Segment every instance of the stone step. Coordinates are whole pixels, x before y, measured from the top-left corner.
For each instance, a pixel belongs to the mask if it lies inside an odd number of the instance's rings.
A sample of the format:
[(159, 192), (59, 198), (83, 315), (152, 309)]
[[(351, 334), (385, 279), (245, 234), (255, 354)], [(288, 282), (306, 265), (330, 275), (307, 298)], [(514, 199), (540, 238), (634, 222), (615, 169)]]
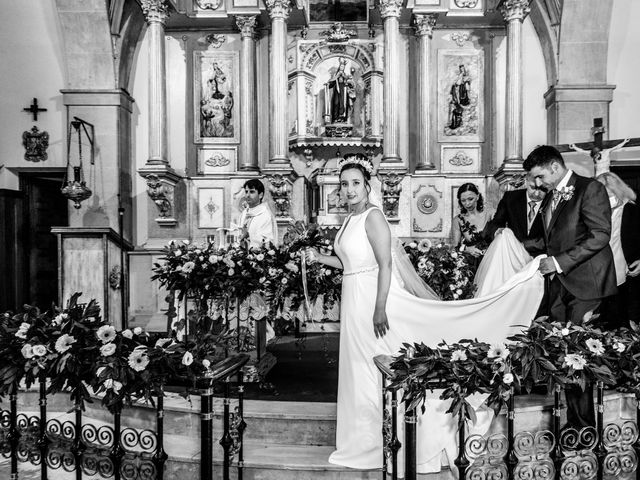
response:
[[(245, 402), (244, 418), (247, 425), (244, 442), (256, 444), (269, 444), (331, 446), (335, 444), (336, 403), (315, 402), (288, 402), (251, 400)], [(200, 397), (192, 396), (189, 401), (175, 394), (169, 394), (165, 399), (165, 432), (184, 437), (197, 444), (200, 434)], [(552, 429), (553, 396), (530, 395), (516, 397), (515, 431)], [(632, 397), (615, 392), (607, 392), (605, 396), (605, 424), (618, 419), (635, 419), (635, 405)], [(143, 404), (123, 410), (122, 427), (155, 430), (155, 408)], [(100, 400), (96, 399), (93, 404), (87, 404), (84, 415), (88, 421), (94, 420), (106, 423), (112, 423), (112, 415), (100, 405)], [(66, 412), (70, 410), (71, 406), (68, 394), (60, 394), (48, 397), (48, 411)], [(222, 437), (223, 399), (215, 398), (213, 428), (215, 441)], [(37, 411), (38, 399), (36, 391), (19, 395), (19, 411)], [(506, 433), (506, 414), (503, 410), (493, 423), (490, 433)], [(564, 425), (566, 414), (563, 408), (561, 421)], [(237, 402), (232, 399), (231, 410), (235, 409)]]
[[(245, 450), (245, 457), (243, 473), (243, 480), (372, 480), (381, 478), (381, 469), (366, 470), (352, 469), (330, 464), (327, 460), (334, 448), (326, 446), (288, 445), (246, 445)], [(165, 478), (179, 478), (183, 480), (197, 480), (200, 470), (199, 455), (182, 461), (172, 458), (167, 462)], [(445, 467), (441, 472), (432, 474), (418, 475), (418, 480), (455, 480), (449, 469)], [(216, 458), (214, 462), (214, 480), (222, 479), (222, 462)], [(237, 469), (235, 463), (231, 469), (231, 479), (237, 479)]]

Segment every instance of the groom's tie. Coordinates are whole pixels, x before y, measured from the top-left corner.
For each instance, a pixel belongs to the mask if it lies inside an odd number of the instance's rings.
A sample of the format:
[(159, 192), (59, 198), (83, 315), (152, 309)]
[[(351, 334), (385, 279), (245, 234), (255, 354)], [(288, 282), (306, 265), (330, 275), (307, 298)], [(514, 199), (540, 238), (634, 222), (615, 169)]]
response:
[(532, 223), (536, 215), (535, 206), (537, 202), (532, 200), (528, 202), (529, 206), (528, 219), (529, 223)]

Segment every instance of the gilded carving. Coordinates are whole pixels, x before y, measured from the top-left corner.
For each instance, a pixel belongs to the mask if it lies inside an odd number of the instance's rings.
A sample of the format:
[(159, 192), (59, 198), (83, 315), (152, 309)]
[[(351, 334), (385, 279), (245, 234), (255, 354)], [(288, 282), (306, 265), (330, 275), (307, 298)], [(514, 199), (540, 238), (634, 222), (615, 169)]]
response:
[(478, 0), (454, 0), (455, 5), (459, 8), (474, 8), (478, 5)]
[(205, 37), (205, 41), (211, 46), (216, 49), (221, 47), (224, 42), (225, 44), (226, 38), (226, 36), (221, 34), (209, 34)]
[(268, 175), (269, 184), (269, 188), (271, 195), (276, 207), (276, 217), (289, 217), (290, 201), (291, 191), (289, 178), (281, 174)]
[(117, 290), (121, 288), (121, 284), (122, 274), (121, 269), (119, 265), (115, 265), (111, 270), (109, 274), (109, 284), (112, 289)]
[(530, 0), (503, 0), (499, 6), (499, 10), (503, 16), (504, 20), (507, 22), (514, 20), (524, 21), (523, 20), (529, 13), (531, 9), (529, 3), (530, 5)]
[(291, 11), (291, 7), (290, 0), (265, 0), (265, 2), (270, 18), (273, 19), (277, 18), (288, 19)]
[(462, 151), (458, 151), (454, 156), (449, 159), (449, 163), (454, 166), (468, 166), (473, 164), (473, 159)]
[(257, 16), (252, 15), (250, 16), (236, 16), (236, 24), (241, 33), (241, 37), (252, 37), (255, 35), (255, 31)]
[(382, 196), (383, 210), (385, 215), (390, 218), (397, 218), (398, 214), (399, 201), (402, 188), (401, 182), (405, 176), (402, 174), (393, 172), (386, 174), (378, 174), (382, 183)]
[(323, 31), (320, 35), (326, 37), (327, 42), (346, 42), (351, 38), (356, 36), (356, 31), (352, 30), (348, 30), (344, 28), (342, 22), (336, 22), (327, 30)]
[(466, 42), (470, 40), (470, 36), (468, 32), (454, 32), (450, 35), (450, 39), (456, 43), (459, 47), (463, 47)]
[(425, 15), (420, 14), (414, 16), (414, 28), (416, 37), (427, 36), (431, 38), (433, 34), (433, 30), (436, 24), (437, 15), (433, 14)]
[(222, 4), (222, 0), (195, 0), (196, 3), (199, 8), (205, 10), (217, 10)]
[(231, 163), (230, 159), (220, 153), (216, 153), (207, 159), (205, 162), (206, 165), (212, 167), (223, 167), (228, 165)]
[(438, 200), (433, 195), (429, 194), (424, 194), (417, 198), (416, 205), (418, 210), (424, 214), (429, 215), (433, 214), (438, 208)]
[(442, 232), (443, 230), (443, 220), (441, 217), (438, 223), (434, 228), (426, 230), (429, 232), (432, 233)]
[(22, 136), (25, 149), (24, 159), (28, 161), (38, 162), (47, 160), (48, 158), (47, 149), (49, 145), (49, 134), (45, 131), (39, 131), (38, 127), (34, 125), (30, 131), (24, 131)]
[(141, 3), (143, 13), (148, 23), (164, 23), (168, 15), (168, 6), (165, 2), (165, 0), (142, 0)]
[(174, 190), (173, 186), (162, 182), (158, 176), (154, 174), (150, 174), (145, 177), (147, 184), (147, 193), (159, 209), (160, 217), (164, 219), (172, 217), (172, 212), (173, 196)]
[(379, 0), (379, 7), (380, 13), (382, 18), (385, 19), (389, 17), (399, 17), (401, 12), (402, 4), (402, 0)]

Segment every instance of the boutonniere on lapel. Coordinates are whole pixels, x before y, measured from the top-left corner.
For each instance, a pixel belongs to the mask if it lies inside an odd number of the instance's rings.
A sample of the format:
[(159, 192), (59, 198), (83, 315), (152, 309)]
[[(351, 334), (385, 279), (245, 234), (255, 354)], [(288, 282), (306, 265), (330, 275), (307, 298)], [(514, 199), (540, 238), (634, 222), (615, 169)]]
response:
[(575, 188), (572, 184), (571, 186), (565, 186), (558, 190), (554, 190), (554, 200), (558, 201), (560, 199), (567, 201), (571, 200), (575, 192)]

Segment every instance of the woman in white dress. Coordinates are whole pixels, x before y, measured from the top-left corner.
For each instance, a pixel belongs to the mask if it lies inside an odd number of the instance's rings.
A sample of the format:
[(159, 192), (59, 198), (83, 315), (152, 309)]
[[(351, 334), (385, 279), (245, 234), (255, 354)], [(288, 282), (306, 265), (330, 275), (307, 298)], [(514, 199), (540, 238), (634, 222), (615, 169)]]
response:
[[(339, 163), (341, 191), (345, 194), (352, 212), (345, 221), (335, 240), (336, 256), (323, 255), (313, 249), (307, 250), (307, 260), (320, 262), (332, 267), (344, 269), (340, 313), (341, 322), (337, 414), (336, 451), (328, 458), (331, 463), (359, 469), (380, 468), (382, 456), (382, 432), (381, 377), (373, 362), (373, 357), (380, 354), (396, 355), (404, 342), (420, 341), (435, 347), (442, 339), (452, 342), (466, 337), (496, 343), (521, 330), (511, 324), (527, 325), (532, 321), (542, 295), (543, 281), (537, 270), (537, 262), (532, 262), (521, 272), (513, 276), (496, 291), (480, 298), (442, 303), (430, 289), (407, 284), (406, 269), (383, 212), (369, 201), (370, 186), (369, 182), (373, 167), (364, 154), (348, 155)], [(443, 449), (455, 451), (455, 421), (446, 411), (448, 404), (435, 398), (427, 402), (427, 412), (418, 419), (418, 473), (440, 470), (440, 456)], [(485, 433), (492, 418), (488, 410), (479, 412), (478, 421), (471, 433)]]

